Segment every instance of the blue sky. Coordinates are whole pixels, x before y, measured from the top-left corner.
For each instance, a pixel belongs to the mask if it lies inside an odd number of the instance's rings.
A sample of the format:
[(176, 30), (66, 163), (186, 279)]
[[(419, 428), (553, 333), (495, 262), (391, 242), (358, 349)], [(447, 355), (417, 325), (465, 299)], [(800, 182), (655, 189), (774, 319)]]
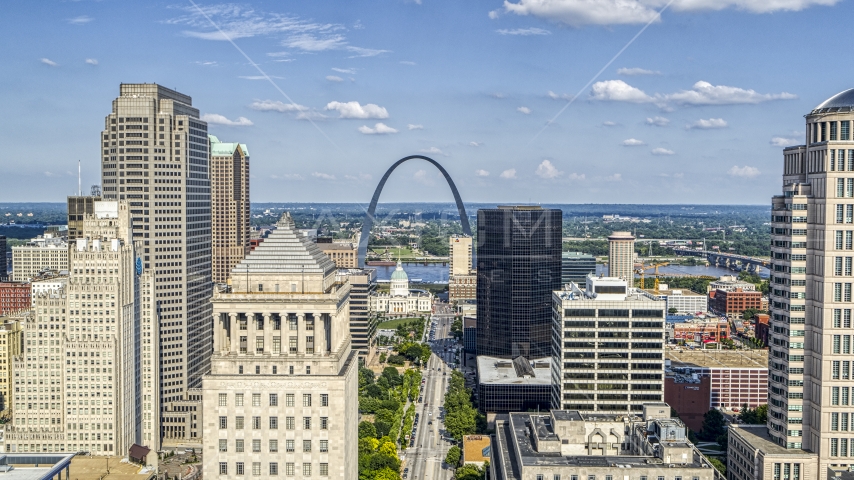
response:
[[(449, 171), (467, 202), (617, 203), (767, 203), (781, 188), (782, 146), (802, 143), (804, 115), (826, 98), (854, 86), (847, 36), (854, 9), (850, 0), (673, 0), (660, 16), (656, 15), (670, 0), (407, 0), (216, 3), (197, 3), (223, 33), (217, 30), (191, 2), (109, 1), (13, 2), (4, 7), (2, 91), (0, 201), (60, 201), (77, 190), (76, 160), (83, 161), (83, 185), (99, 182), (99, 133), (121, 83), (156, 82), (190, 95), (220, 140), (247, 143), (251, 154), (252, 201), (367, 202), (384, 170), (402, 156), (419, 153), (433, 157)], [(414, 160), (396, 170), (385, 190), (382, 201), (452, 201), (452, 196), (433, 167)], [(596, 78), (597, 73), (649, 23), (648, 27)], [(231, 39), (264, 73), (259, 72), (223, 35)]]

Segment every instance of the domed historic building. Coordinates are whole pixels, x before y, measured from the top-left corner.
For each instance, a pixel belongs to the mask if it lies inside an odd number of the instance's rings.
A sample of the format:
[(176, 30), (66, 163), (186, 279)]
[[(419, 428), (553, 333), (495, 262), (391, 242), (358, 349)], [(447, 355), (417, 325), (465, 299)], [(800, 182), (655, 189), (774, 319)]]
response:
[(389, 293), (381, 293), (374, 297), (375, 301), (374, 309), (378, 313), (388, 316), (403, 316), (432, 311), (433, 295), (424, 290), (414, 289), (410, 289), (408, 276), (404, 270), (400, 261), (398, 261), (397, 266), (390, 279), (390, 288)]

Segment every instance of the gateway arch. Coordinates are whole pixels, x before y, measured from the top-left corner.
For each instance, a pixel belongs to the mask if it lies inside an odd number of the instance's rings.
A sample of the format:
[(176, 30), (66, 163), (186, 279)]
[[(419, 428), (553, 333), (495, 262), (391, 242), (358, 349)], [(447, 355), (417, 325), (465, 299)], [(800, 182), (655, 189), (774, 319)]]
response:
[(410, 160), (417, 159), (425, 160), (435, 166), (442, 174), (448, 183), (454, 197), (459, 213), (464, 233), (470, 236), (472, 235), (468, 217), (466, 213), (465, 208), (458, 191), (452, 179), (445, 169), (436, 161), (428, 157), (421, 155), (412, 155), (403, 158), (394, 163), (386, 172), (380, 181), (374, 193), (368, 208), (366, 218), (363, 224), (357, 253), (359, 267), (363, 268), (365, 264), (367, 249), (371, 230), (375, 220), (375, 212), (379, 197), (387, 180), (394, 170), (400, 165)]

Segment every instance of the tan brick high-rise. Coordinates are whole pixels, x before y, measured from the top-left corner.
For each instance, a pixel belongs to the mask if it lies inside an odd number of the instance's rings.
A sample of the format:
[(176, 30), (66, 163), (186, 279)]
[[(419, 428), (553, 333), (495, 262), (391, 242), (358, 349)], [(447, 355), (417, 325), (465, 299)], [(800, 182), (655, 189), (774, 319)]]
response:
[(249, 175), (249, 154), (246, 144), (220, 142), (216, 136), (209, 134), (211, 158), (211, 221), (212, 243), (212, 275), (214, 283), (226, 283), (231, 271), (249, 252), (250, 224)]

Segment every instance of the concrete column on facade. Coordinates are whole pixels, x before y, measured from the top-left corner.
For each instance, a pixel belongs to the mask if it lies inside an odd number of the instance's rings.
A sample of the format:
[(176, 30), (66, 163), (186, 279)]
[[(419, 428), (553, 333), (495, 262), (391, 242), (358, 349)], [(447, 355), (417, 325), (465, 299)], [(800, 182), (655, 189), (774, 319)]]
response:
[(297, 350), (298, 354), (304, 355), (306, 352), (306, 346), (305, 337), (306, 333), (305, 326), (305, 313), (301, 313), (297, 315), (298, 322), (297, 323)]
[(228, 335), (229, 339), (229, 353), (239, 353), (239, 337), (240, 333), (237, 318), (237, 313), (228, 313), (229, 321), (229, 329), (230, 335)]
[(325, 314), (321, 314), (315, 317), (315, 325), (314, 338), (315, 352), (322, 355), (326, 353), (326, 335)]
[(272, 321), (272, 314), (266, 312), (262, 313), (263, 319), (264, 353), (268, 354), (272, 354), (272, 334), (273, 330)]

